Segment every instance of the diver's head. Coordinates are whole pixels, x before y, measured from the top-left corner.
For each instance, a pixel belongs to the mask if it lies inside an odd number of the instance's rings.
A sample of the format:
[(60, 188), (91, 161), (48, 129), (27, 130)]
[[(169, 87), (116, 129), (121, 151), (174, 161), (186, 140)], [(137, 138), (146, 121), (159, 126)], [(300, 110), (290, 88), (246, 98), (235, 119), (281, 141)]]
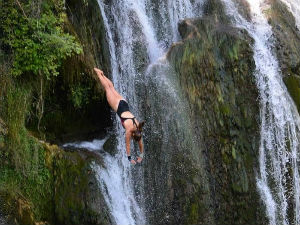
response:
[(137, 127), (136, 131), (134, 131), (132, 135), (134, 140), (138, 142), (142, 137), (142, 129), (144, 125), (145, 122), (143, 120), (142, 123), (141, 121)]

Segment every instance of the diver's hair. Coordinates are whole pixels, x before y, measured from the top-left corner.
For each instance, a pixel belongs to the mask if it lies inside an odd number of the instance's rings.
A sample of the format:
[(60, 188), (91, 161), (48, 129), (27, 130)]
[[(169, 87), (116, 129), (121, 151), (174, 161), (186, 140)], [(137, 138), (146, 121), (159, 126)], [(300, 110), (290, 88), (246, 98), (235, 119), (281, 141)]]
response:
[(136, 131), (134, 131), (133, 135), (133, 139), (138, 142), (142, 137), (143, 125), (144, 127), (145, 121), (141, 121), (143, 122), (140, 122), (138, 126)]

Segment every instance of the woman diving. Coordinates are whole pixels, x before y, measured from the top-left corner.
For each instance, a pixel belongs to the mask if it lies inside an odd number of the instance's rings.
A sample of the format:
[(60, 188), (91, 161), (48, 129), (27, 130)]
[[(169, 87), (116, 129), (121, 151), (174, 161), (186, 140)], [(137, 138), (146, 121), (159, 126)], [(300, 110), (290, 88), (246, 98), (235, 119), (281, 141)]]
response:
[(139, 122), (129, 110), (129, 106), (125, 99), (116, 91), (112, 83), (104, 74), (99, 68), (93, 68), (99, 78), (101, 83), (105, 90), (107, 100), (110, 106), (118, 115), (125, 130), (126, 151), (128, 159), (132, 164), (136, 164), (136, 161), (131, 158), (130, 151), (130, 142), (131, 138), (138, 142), (140, 153), (137, 159), (137, 163), (141, 163), (143, 156), (143, 152), (142, 133), (142, 129), (145, 122)]

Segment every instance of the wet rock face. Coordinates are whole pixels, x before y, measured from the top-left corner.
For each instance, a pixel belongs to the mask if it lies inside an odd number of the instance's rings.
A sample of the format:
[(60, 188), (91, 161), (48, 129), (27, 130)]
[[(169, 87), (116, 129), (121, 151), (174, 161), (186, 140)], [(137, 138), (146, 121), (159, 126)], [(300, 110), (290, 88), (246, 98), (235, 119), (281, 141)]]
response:
[[(42, 143), (46, 152), (45, 159), (46, 166), (49, 171), (47, 178), (48, 187), (47, 192), (30, 194), (39, 201), (39, 205), (37, 206), (21, 193), (15, 193), (8, 190), (4, 191), (0, 191), (0, 201), (1, 205), (0, 218), (1, 225), (1, 219), (5, 219), (7, 225), (14, 224), (31, 225), (43, 224), (70, 225), (112, 225), (109, 212), (97, 180), (96, 175), (91, 166), (92, 164), (96, 164), (102, 167), (103, 163), (102, 157), (97, 153), (82, 149), (74, 149), (71, 151), (65, 151), (55, 145), (51, 145), (47, 143)], [(41, 212), (36, 211), (42, 208)]]
[(243, 15), (244, 18), (249, 21), (251, 20), (251, 16), (249, 2), (248, 4), (247, 0), (233, 0), (235, 3), (238, 10), (241, 15)]
[(19, 224), (30, 225), (34, 225), (35, 223), (32, 207), (30, 203), (21, 195), (19, 194), (11, 195), (11, 193), (5, 191), (0, 193), (1, 210), (0, 215), (0, 225), (15, 225)]
[(93, 161), (101, 166), (102, 162), (102, 158), (97, 154), (84, 149), (71, 152), (61, 152), (57, 154), (53, 161), (54, 181), (54, 195), (55, 217), (56, 223), (59, 224), (97, 225), (107, 225), (112, 223), (99, 185), (95, 176), (95, 172), (91, 169), (90, 164)]
[(54, 201), (56, 222), (59, 224), (91, 224), (98, 225), (111, 224), (109, 213), (95, 175), (89, 164), (91, 161), (95, 161), (99, 164), (102, 164), (102, 158), (95, 153), (83, 150), (78, 150), (75, 152), (64, 152), (56, 156), (53, 164), (54, 174)]
[(207, 16), (211, 16), (212, 14), (212, 18), (217, 22), (218, 22), (222, 21), (223, 23), (227, 23), (231, 20), (230, 19), (226, 14), (224, 8), (224, 6), (220, 0), (209, 0), (211, 1), (206, 1), (203, 6), (203, 14)]
[(288, 90), (296, 105), (299, 113), (300, 113), (300, 76), (299, 76), (295, 74), (291, 74), (283, 78), (284, 81)]
[(90, 75), (96, 76), (92, 70), (94, 66), (99, 66), (107, 75), (110, 71), (110, 55), (107, 41), (106, 40), (106, 34), (99, 6), (97, 0), (78, 1), (76, 0), (66, 0), (66, 8), (68, 16), (68, 21), (66, 25), (69, 31), (75, 33), (78, 38), (83, 45), (84, 55), (83, 54), (84, 59), (83, 60), (88, 68)]
[(4, 135), (7, 134), (7, 129), (5, 124), (3, 120), (0, 118), (0, 151), (4, 146)]
[(5, 135), (7, 133), (7, 129), (5, 123), (4, 122), (0, 117), (0, 134)]
[[(259, 136), (259, 116), (258, 95), (253, 72), (255, 68), (251, 46), (252, 41), (245, 31), (241, 30), (216, 22), (214, 16), (196, 20), (186, 20), (181, 23), (179, 29), (184, 39), (183, 41), (172, 46), (168, 54), (168, 58), (176, 71), (180, 86), (191, 108), (190, 117), (194, 125), (195, 133), (199, 135), (199, 154), (203, 154), (208, 181), (196, 174), (193, 179), (198, 178), (202, 183), (209, 182), (209, 190), (205, 193), (199, 193), (190, 197), (179, 195), (180, 208), (185, 212), (181, 215), (186, 224), (208, 224), (202, 221), (206, 215), (201, 204), (201, 200), (210, 198), (210, 207), (213, 212), (213, 219), (215, 224), (264, 224), (265, 218), (261, 215), (263, 211), (256, 188), (255, 171), (257, 167)], [(187, 182), (191, 189), (195, 188), (189, 177), (176, 177), (175, 173), (172, 182), (176, 184), (176, 189), (169, 191), (186, 193), (185, 186)], [(183, 166), (188, 166), (188, 158)]]
[(289, 91), (291, 96), (296, 104), (299, 112), (300, 112), (300, 32), (295, 24), (295, 19), (287, 8), (285, 4), (278, 0), (270, 0), (271, 7), (266, 13), (274, 34), (275, 45), (275, 49), (283, 75), (283, 79)]

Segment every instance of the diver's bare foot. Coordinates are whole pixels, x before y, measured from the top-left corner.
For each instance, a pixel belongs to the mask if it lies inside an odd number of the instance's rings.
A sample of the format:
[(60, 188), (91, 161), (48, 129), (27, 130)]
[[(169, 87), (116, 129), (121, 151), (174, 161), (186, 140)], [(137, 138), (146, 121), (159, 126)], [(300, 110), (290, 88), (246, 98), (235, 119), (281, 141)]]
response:
[(136, 163), (135, 160), (131, 159), (130, 163), (133, 165), (137, 164)]
[(98, 77), (101, 76), (105, 75), (102, 73), (104, 72), (97, 68), (94, 68), (94, 71), (97, 73)]
[(144, 158), (138, 157), (137, 158), (137, 163), (141, 163), (143, 159)]

